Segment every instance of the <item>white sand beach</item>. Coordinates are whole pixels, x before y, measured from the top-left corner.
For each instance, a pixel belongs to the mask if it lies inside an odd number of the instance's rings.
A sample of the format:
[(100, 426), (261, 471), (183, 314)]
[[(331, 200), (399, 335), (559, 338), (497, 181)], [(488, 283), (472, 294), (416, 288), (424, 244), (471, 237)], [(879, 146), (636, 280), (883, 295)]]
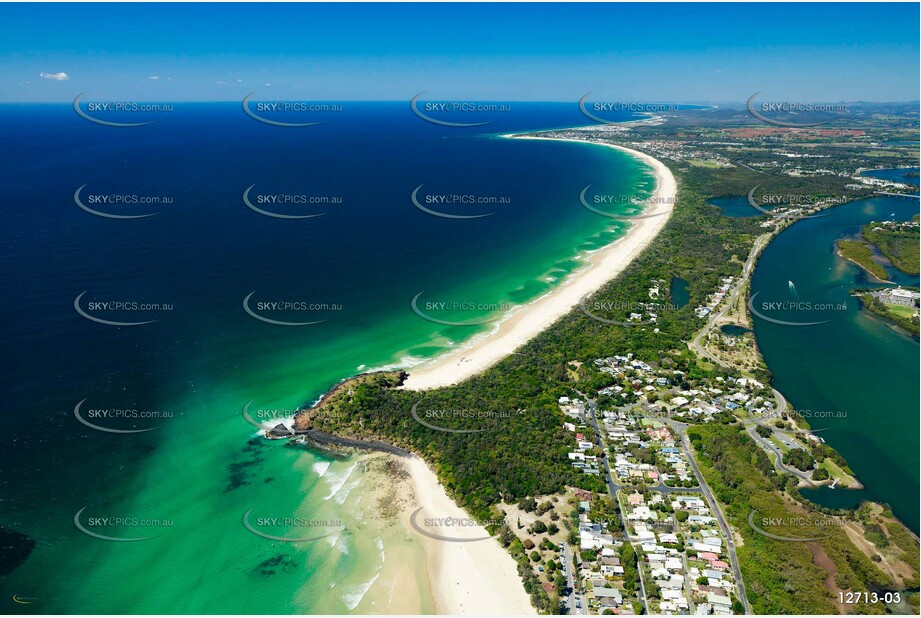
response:
[[(513, 557), (481, 526), (471, 526), (471, 517), (448, 496), (435, 475), (422, 459), (414, 457), (403, 460), (411, 476), (414, 499), (404, 515), (409, 530), (424, 540), (428, 577), (437, 614), (512, 615), (536, 614), (524, 589)], [(409, 519), (421, 506), (415, 521), (417, 525), (438, 535), (453, 538), (479, 539), (467, 543), (431, 538), (416, 531)], [(427, 526), (426, 518), (453, 518), (468, 524)]]
[[(653, 168), (657, 184), (643, 211), (644, 217), (631, 220), (631, 227), (623, 237), (608, 245), (589, 254), (589, 264), (571, 274), (555, 289), (532, 302), (514, 309), (498, 323), (498, 327), (491, 333), (453, 351), (412, 369), (402, 388), (413, 390), (431, 389), (456, 384), (490, 367), (537, 335), (575, 307), (582, 297), (597, 290), (622, 272), (658, 234), (671, 216), (677, 191), (677, 184), (670, 170), (660, 161), (644, 153), (616, 145), (575, 139), (559, 139), (577, 143), (588, 143), (624, 151), (641, 160)], [(558, 139), (527, 136), (507, 136), (516, 139), (543, 139), (554, 141)]]

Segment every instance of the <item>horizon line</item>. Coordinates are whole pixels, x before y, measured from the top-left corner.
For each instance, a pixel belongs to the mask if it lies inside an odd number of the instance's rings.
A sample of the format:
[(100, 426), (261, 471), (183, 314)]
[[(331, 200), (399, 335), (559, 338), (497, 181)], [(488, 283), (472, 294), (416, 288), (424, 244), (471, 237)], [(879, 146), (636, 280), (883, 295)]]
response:
[[(240, 103), (243, 98), (201, 99), (145, 99), (126, 97), (104, 97), (96, 101), (116, 101), (140, 103), (154, 102), (171, 103)], [(441, 97), (429, 101), (440, 101), (508, 103), (578, 104), (578, 99), (558, 100), (516, 99), (494, 99), (490, 98), (480, 99), (473, 98), (465, 99), (454, 97)], [(322, 99), (287, 97), (276, 97), (268, 100), (305, 101), (324, 103), (409, 103), (412, 98), (404, 99)], [(695, 101), (679, 102), (664, 100), (630, 100), (624, 99), (618, 103), (635, 104), (665, 104), (681, 106), (686, 105), (746, 105), (746, 100), (730, 101)], [(814, 99), (810, 103), (921, 104), (921, 99), (899, 100), (872, 100), (866, 99), (844, 100), (826, 100)], [(54, 104), (73, 105), (73, 99), (61, 100), (26, 101), (18, 100), (0, 100), (0, 104)]]

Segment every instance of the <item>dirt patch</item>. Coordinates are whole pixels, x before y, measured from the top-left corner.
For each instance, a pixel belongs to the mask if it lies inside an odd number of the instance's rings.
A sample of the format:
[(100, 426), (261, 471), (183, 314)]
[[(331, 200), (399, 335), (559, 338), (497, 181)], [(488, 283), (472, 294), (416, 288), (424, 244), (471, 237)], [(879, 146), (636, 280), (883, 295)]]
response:
[(838, 614), (847, 614), (849, 610), (849, 606), (839, 601), (839, 593), (843, 592), (836, 582), (835, 577), (837, 571), (834, 562), (825, 552), (823, 547), (817, 543), (806, 543), (813, 556), (814, 563), (826, 573), (823, 582), (826, 588), (832, 595), (834, 603), (838, 609)]
[(896, 545), (892, 542), (887, 550), (881, 550), (865, 538), (863, 526), (855, 522), (847, 522), (844, 529), (852, 543), (863, 553), (872, 560), (874, 556), (879, 556), (881, 561), (873, 563), (889, 577), (898, 588), (905, 588), (905, 579), (911, 579), (914, 575), (912, 567), (892, 554), (900, 555), (901, 551), (897, 549), (893, 550)]
[[(522, 541), (529, 539), (537, 545), (546, 537), (558, 545), (567, 539), (568, 532), (563, 523), (568, 517), (568, 512), (572, 507), (567, 503), (566, 496), (551, 496), (535, 497), (535, 501), (539, 504), (550, 501), (554, 508), (539, 516), (534, 511), (530, 512), (525, 511), (516, 504), (501, 504), (499, 508), (506, 512), (505, 521), (508, 526)], [(547, 524), (554, 523), (561, 529), (552, 535), (547, 532), (533, 534), (528, 531), (537, 519)], [(555, 522), (550, 517), (551, 511), (556, 511), (559, 517)], [(557, 501), (553, 502), (554, 497)]]

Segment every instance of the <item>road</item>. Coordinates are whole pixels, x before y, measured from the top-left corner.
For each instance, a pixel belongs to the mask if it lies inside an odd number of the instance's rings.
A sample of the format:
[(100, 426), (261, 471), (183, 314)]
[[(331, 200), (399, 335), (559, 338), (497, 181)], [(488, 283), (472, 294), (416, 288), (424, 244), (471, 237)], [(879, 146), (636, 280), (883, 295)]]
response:
[(743, 268), (743, 273), (730, 289), (730, 298), (723, 303), (723, 307), (716, 313), (712, 313), (705, 327), (697, 334), (689, 345), (697, 354), (723, 366), (728, 366), (713, 355), (701, 345), (702, 338), (710, 332), (715, 325), (736, 303), (743, 287), (750, 277), (756, 259), (773, 234), (767, 233), (757, 238)]
[[(567, 609), (570, 615), (587, 615), (587, 606), (583, 593), (576, 590), (576, 584), (574, 574), (578, 568), (575, 562), (575, 557), (571, 549), (565, 541), (562, 545), (562, 550), (563, 558), (567, 566), (566, 570), (567, 576), (567, 587), (570, 592), (566, 600)], [(579, 600), (578, 604), (574, 601)]]
[[(704, 336), (708, 334), (716, 324), (736, 302), (743, 287), (749, 279), (757, 257), (771, 238), (773, 234), (764, 234), (756, 239), (744, 266), (742, 275), (731, 289), (729, 301), (724, 303), (723, 308), (717, 313), (711, 315), (705, 327), (697, 334), (689, 345), (697, 354), (716, 364), (728, 368), (732, 367), (724, 362), (705, 349), (701, 342)], [(763, 421), (782, 414), (786, 411), (788, 403), (780, 392), (772, 388), (777, 403), (775, 411), (771, 415), (764, 417)]]
[[(692, 490), (701, 492), (708, 503), (726, 539), (727, 549), (737, 586), (738, 596), (744, 605), (746, 614), (753, 613), (746, 594), (731, 529), (720, 506), (707, 485), (695, 459), (686, 434), (687, 424), (673, 419), (663, 419), (679, 436), (681, 446), (698, 482), (699, 487)], [(578, 393), (586, 400), (586, 415), (594, 429), (602, 452), (601, 460), (605, 467), (606, 480), (611, 494), (617, 497), (617, 490), (621, 487), (614, 483), (603, 435), (598, 424), (596, 414), (596, 402), (582, 393)], [(623, 508), (620, 509), (623, 525), (628, 541), (636, 546), (636, 542), (630, 537)], [(648, 615), (648, 609), (642, 575), (640, 581), (642, 597), (640, 600)], [(667, 488), (672, 491), (690, 492), (691, 488)]]
[(693, 596), (691, 592), (691, 584), (689, 570), (689, 566), (686, 553), (682, 553), (682, 558), (684, 573), (686, 598), (688, 602), (690, 615), (694, 615), (696, 611), (696, 604), (694, 603)]
[(689, 442), (686, 432), (682, 429), (680, 433), (680, 442), (700, 485), (702, 492), (719, 524), (727, 542), (727, 552), (730, 558), (730, 563), (736, 581), (738, 596), (744, 605), (746, 614), (752, 614), (751, 607), (745, 591), (744, 585), (731, 529), (726, 521), (725, 516), (719, 503), (707, 485), (695, 459), (694, 454)]
[[(749, 279), (756, 259), (763, 248), (771, 238), (773, 234), (765, 234), (757, 238), (743, 268), (743, 273), (732, 288), (729, 301), (724, 303), (723, 309), (711, 316), (706, 325), (693, 339), (689, 347), (700, 356), (716, 364), (728, 368), (732, 367), (708, 351), (701, 343), (702, 339), (712, 330), (715, 325), (736, 302), (744, 285)], [(762, 439), (753, 431), (753, 427), (748, 427), (747, 432), (755, 439), (757, 443), (770, 452), (775, 454), (777, 459), (776, 468), (811, 483), (808, 474), (793, 470), (785, 466), (782, 461), (782, 453), (768, 441)], [(767, 422), (784, 414), (789, 406), (782, 393), (772, 387), (772, 391), (776, 402), (775, 408), (772, 413), (760, 418), (742, 421), (743, 425), (761, 425), (768, 427)]]
[[(618, 490), (622, 487), (613, 482), (613, 476), (610, 465), (604, 435), (599, 426), (595, 412), (596, 404), (595, 400), (590, 399), (583, 393), (579, 393), (586, 400), (586, 416), (590, 421), (598, 441), (597, 445), (602, 451), (600, 458), (604, 466), (605, 479), (610, 493), (617, 502), (623, 528), (627, 541), (636, 548), (639, 543), (631, 537), (628, 529), (627, 520), (618, 496)], [(643, 607), (643, 613), (649, 615), (649, 610), (643, 575), (643, 563), (638, 559), (637, 568), (639, 575), (640, 593), (639, 600)]]
[(801, 471), (793, 467), (786, 466), (783, 461), (783, 454), (780, 449), (766, 438), (764, 438), (757, 433), (755, 425), (751, 425), (745, 429), (751, 438), (752, 437), (761, 448), (767, 451), (775, 456), (775, 468), (782, 472), (795, 476), (806, 483), (811, 487), (818, 487), (812, 481), (810, 473)]

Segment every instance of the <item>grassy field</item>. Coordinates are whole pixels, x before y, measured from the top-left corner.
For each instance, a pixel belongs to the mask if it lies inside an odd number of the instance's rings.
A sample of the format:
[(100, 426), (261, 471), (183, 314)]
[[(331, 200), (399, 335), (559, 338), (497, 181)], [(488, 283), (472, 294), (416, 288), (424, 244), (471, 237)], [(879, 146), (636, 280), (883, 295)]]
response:
[(917, 310), (911, 307), (899, 305), (890, 305), (886, 305), (888, 311), (899, 316), (902, 316), (907, 318), (911, 318)]
[(720, 164), (716, 161), (712, 160), (692, 160), (694, 159), (688, 161), (692, 166), (706, 168), (718, 168)]

